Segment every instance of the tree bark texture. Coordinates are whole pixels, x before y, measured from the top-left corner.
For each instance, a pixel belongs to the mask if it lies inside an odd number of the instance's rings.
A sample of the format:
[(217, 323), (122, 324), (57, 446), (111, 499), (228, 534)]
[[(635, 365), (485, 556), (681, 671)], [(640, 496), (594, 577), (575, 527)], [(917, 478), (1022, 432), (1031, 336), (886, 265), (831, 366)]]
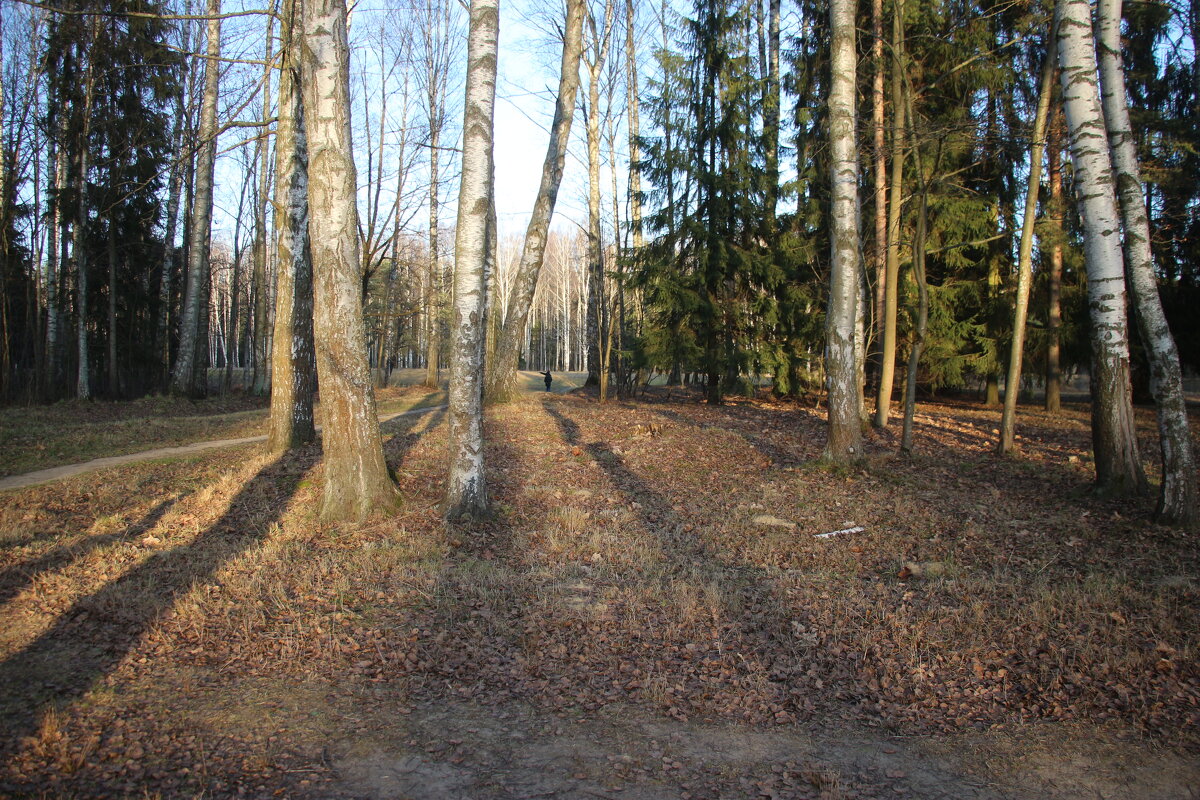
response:
[(312, 270), (311, 252), (308, 237), (307, 152), (301, 91), (298, 27), (300, 0), (289, 0), (284, 4), (281, 28), (283, 48), (279, 87), (276, 157), (276, 300), (272, 358), (271, 405), (268, 438), (268, 451), (278, 453), (307, 444), (315, 439), (313, 412), (314, 376)]
[(893, 390), (896, 357), (900, 247), (900, 226), (904, 153), (904, 139), (903, 70), (904, 7), (903, 0), (895, 0), (893, 15), (893, 100), (892, 169), (887, 235), (887, 255), (884, 282), (884, 302), (879, 383), (876, 401), (875, 427), (885, 427), (888, 421)]
[(861, 456), (861, 395), (858, 385), (855, 335), (859, 288), (858, 200), (857, 195), (858, 167), (857, 162), (855, 96), (856, 70), (854, 2), (850, 0), (831, 0), (832, 82), (830, 93), (831, 203), (831, 270), (829, 304), (826, 319), (826, 369), (829, 381), (828, 416), (828, 441), (824, 457), (836, 463), (845, 463)]
[(477, 517), (487, 511), (483, 442), (483, 388), (486, 285), (485, 268), (492, 231), (491, 207), (493, 187), (493, 120), (496, 82), (499, 17), (498, 0), (471, 0), (463, 132), (462, 173), (459, 198), (456, 238), (450, 385), (448, 399), (449, 439), (449, 474), (445, 506), (447, 520)]
[(204, 89), (199, 128), (197, 133), (199, 158), (196, 170), (194, 197), (188, 236), (188, 274), (181, 320), (179, 345), (170, 387), (172, 394), (195, 397), (203, 396), (207, 390), (207, 378), (205, 371), (207, 340), (201, 333), (207, 329), (206, 321), (208, 281), (213, 199), (213, 178), (217, 141), (217, 107), (220, 65), (220, 0), (208, 0), (206, 10), (208, 15)]
[(352, 155), (346, 6), (344, 0), (306, 0), (303, 7), (304, 33), (302, 73), (303, 114), (309, 156), (308, 171), (309, 227), (314, 276), (314, 342), (323, 413), (324, 491), (320, 514), (326, 520), (361, 520), (374, 510), (393, 506), (398, 498), (385, 463), (367, 357), (361, 300), (360, 259), (356, 203), (356, 173)]
[(1156, 404), (1163, 474), (1157, 516), (1164, 522), (1194, 526), (1197, 522), (1196, 465), (1192, 448), (1178, 352), (1161, 304), (1151, 249), (1149, 223), (1141, 180), (1135, 141), (1128, 110), (1120, 36), (1121, 0), (1097, 0), (1097, 48), (1102, 88), (1102, 102), (1124, 231), (1125, 271), (1150, 369), (1150, 385)]
[(999, 454), (1008, 454), (1014, 448), (1016, 407), (1020, 386), (1030, 287), (1032, 280), (1032, 248), (1042, 170), (1047, 122), (1053, 90), (1055, 63), (1053, 48), (1048, 48), (1041, 74), (1038, 103), (1033, 128), (1029, 178), (1018, 255), (1018, 282), (1013, 325), (1013, 336), (1007, 374), (998, 448)]
[(579, 81), (579, 64), (582, 52), (582, 28), (585, 11), (585, 0), (568, 0), (566, 26), (561, 62), (559, 90), (538, 193), (527, 230), (520, 259), (492, 360), (488, 365), (486, 395), (488, 401), (508, 401), (516, 394), (515, 379), (529, 314), (544, 258), (549, 228), (563, 174)]
[(1131, 394), (1124, 272), (1121, 245), (1121, 225), (1115, 196), (1108, 144), (1097, 81), (1090, 8), (1087, 0), (1062, 0), (1057, 49), (1078, 204), (1083, 225), (1092, 351), (1092, 427), (1098, 489), (1113, 494), (1145, 492), (1146, 483), (1138, 455)]

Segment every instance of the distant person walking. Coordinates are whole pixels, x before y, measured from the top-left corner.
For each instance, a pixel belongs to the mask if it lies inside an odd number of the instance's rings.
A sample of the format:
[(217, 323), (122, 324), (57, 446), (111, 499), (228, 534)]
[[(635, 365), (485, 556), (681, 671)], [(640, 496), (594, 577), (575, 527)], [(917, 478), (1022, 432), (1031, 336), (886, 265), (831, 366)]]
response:
[(552, 373), (548, 370), (541, 373), (539, 373), (544, 376), (545, 389), (548, 393), (551, 389), (552, 381)]

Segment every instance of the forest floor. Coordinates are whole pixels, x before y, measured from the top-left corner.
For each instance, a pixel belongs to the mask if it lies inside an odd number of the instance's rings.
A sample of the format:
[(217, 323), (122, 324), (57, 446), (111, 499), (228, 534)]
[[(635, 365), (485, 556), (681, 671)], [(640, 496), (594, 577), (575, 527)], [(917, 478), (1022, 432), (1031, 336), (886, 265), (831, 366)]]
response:
[[(1092, 495), (1087, 407), (1072, 404), (1059, 417), (1022, 407), (1016, 458), (992, 455), (999, 412), (961, 403), (921, 404), (913, 457), (897, 455), (899, 423), (869, 435), (865, 463), (842, 471), (816, 465), (826, 437), (823, 410), (757, 399), (709, 408), (692, 395), (653, 390), (635, 402), (598, 403), (584, 393), (537, 395), (490, 411), (486, 426), (492, 519), (448, 529), (438, 515), (446, 462), (445, 410), (434, 408), (384, 422), (385, 452), (406, 500), (401, 512), (360, 525), (326, 525), (315, 518), (323, 475), (316, 446), (273, 461), (255, 444), (124, 465), (0, 495), (0, 797), (623, 798), (1194, 798), (1200, 795), (1200, 552), (1193, 535), (1152, 524), (1152, 500), (1114, 501)], [(75, 436), (75, 408), (40, 418), (47, 435)], [(1144, 459), (1156, 461), (1153, 411), (1138, 409)], [(420, 403), (429, 390), (395, 388), (385, 401)]]

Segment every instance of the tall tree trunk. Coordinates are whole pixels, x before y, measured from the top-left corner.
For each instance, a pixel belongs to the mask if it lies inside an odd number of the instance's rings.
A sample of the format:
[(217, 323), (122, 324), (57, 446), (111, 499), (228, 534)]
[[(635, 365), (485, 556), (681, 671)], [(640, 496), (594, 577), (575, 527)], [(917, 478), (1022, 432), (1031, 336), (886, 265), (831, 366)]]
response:
[(543, 167), (541, 181), (503, 318), (503, 323), (487, 373), (486, 398), (490, 401), (507, 401), (516, 394), (515, 379), (528, 318), (544, 258), (549, 228), (565, 164), (579, 80), (579, 66), (582, 50), (582, 28), (585, 11), (585, 0), (568, 0), (565, 32), (560, 71), (560, 80), (553, 121)]
[(1063, 125), (1062, 110), (1054, 102), (1047, 145), (1048, 176), (1050, 193), (1050, 200), (1046, 215), (1050, 230), (1049, 243), (1050, 261), (1047, 278), (1048, 290), (1045, 410), (1057, 414), (1061, 408), (1061, 377), (1060, 364), (1061, 342), (1061, 289), (1064, 261), (1063, 246), (1065, 234), (1064, 229), (1064, 217), (1065, 207), (1062, 171)]
[(268, 438), (268, 451), (279, 454), (315, 440), (313, 401), (315, 372), (313, 334), (312, 262), (308, 233), (309, 213), (308, 206), (307, 153), (300, 78), (299, 0), (285, 0), (281, 22), (282, 62), (279, 85), (276, 156), (275, 219), (277, 268), (275, 322), (273, 344), (270, 416)]
[[(87, 249), (88, 189), (90, 162), (91, 111), (94, 99), (96, 78), (91, 55), (83, 56), (83, 46), (79, 45), (79, 57), (87, 59), (84, 92), (85, 104), (82, 127), (79, 134), (77, 159), (78, 169), (77, 205), (74, 231), (73, 252), (76, 264), (77, 312), (78, 321), (77, 334), (77, 357), (76, 394), (79, 399), (91, 399), (89, 338), (88, 333), (88, 254)], [(92, 40), (94, 44), (98, 33), (98, 18), (92, 22)]]
[(1120, 219), (1114, 194), (1108, 144), (1097, 82), (1089, 0), (1060, 0), (1062, 17), (1057, 46), (1078, 203), (1083, 224), (1091, 326), (1093, 446), (1099, 490), (1115, 494), (1145, 492), (1146, 480), (1139, 461), (1132, 406)]
[(918, 311), (913, 340), (908, 359), (904, 397), (904, 411), (900, 450), (911, 454), (913, 447), (913, 431), (918, 373), (920, 360), (926, 338), (929, 302), (925, 267), (928, 213), (928, 191), (927, 178), (922, 174), (922, 184), (913, 241), (913, 271), (918, 290)]
[[(1046, 130), (1054, 84), (1055, 60), (1053, 48), (1049, 47), (1044, 60), (1039, 89), (1039, 98), (1033, 127), (1030, 160), (1030, 170), (1018, 256), (1018, 282), (1013, 325), (1013, 337), (1005, 386), (1004, 407), (1002, 415), (998, 453), (1007, 455), (1014, 447), (1016, 408), (1020, 385), (1030, 287), (1032, 280), (1032, 251), (1044, 152)], [(1049, 41), (1053, 41), (1053, 26)]]
[(471, 0), (464, 113), (462, 167), (455, 247), (454, 307), (451, 355), (451, 377), (448, 401), (449, 433), (449, 474), (444, 510), (448, 521), (475, 517), (488, 511), (484, 463), (482, 394), (484, 371), (485, 306), (487, 291), (484, 271), (493, 234), (493, 119), (496, 81), (499, 16), (498, 0)]
[(856, 78), (855, 25), (855, 3), (851, 0), (834, 0), (831, 4), (832, 84), (830, 92), (831, 206), (831, 280), (826, 326), (826, 367), (829, 379), (828, 422), (829, 435), (824, 457), (836, 463), (845, 463), (861, 456), (861, 395), (857, 379), (856, 319), (858, 310), (859, 276), (856, 117), (855, 88)]
[(109, 221), (107, 243), (108, 290), (107, 295), (107, 392), (110, 399), (117, 399), (120, 395), (120, 385), (117, 356), (117, 293), (116, 288), (118, 255), (116, 237), (113, 221)]
[(188, 271), (177, 356), (170, 387), (172, 394), (197, 397), (207, 393), (207, 311), (210, 280), (209, 257), (213, 200), (213, 179), (217, 140), (217, 107), (220, 65), (220, 0), (207, 0), (207, 57), (204, 70), (205, 82), (199, 127), (197, 133), (199, 157), (196, 170), (194, 196), (188, 236)]
[[(269, 348), (268, 297), (266, 272), (267, 254), (267, 206), (271, 204), (269, 176), (269, 152), (268, 139), (264, 128), (255, 145), (258, 176), (258, 186), (254, 193), (255, 207), (252, 274), (254, 327), (253, 342), (253, 379), (251, 387), (252, 395), (263, 396), (269, 392), (270, 369), (268, 358)], [(265, 123), (271, 115), (271, 80), (272, 66), (264, 67), (263, 80), (263, 102), (260, 120)], [(267, 56), (264, 60), (270, 63), (274, 16), (268, 16), (266, 39)]]
[(768, 230), (774, 233), (776, 226), (776, 216), (779, 187), (779, 166), (778, 147), (780, 112), (780, 75), (779, 64), (780, 42), (780, 0), (770, 0), (768, 25), (767, 74), (765, 100), (763, 114), (763, 128), (765, 140), (766, 206)]
[(889, 418), (894, 379), (896, 354), (899, 268), (900, 256), (900, 229), (905, 127), (903, 97), (904, 45), (904, 0), (895, 0), (893, 14), (893, 115), (891, 192), (887, 234), (888, 246), (884, 287), (884, 312), (879, 385), (876, 400), (875, 427), (886, 427)]
[(60, 333), (60, 303), (59, 284), (66, 265), (60, 258), (60, 247), (59, 236), (67, 222), (60, 199), (66, 183), (66, 147), (65, 114), (59, 114), (58, 135), (57, 140), (52, 140), (49, 159), (53, 166), (50, 177), (54, 187), (50, 193), (52, 212), (52, 218), (47, 231), (47, 278), (46, 295), (47, 311), (45, 351), (46, 357), (46, 366), (43, 376), (43, 397), (48, 400), (58, 395), (60, 371), (59, 337)]
[(872, 60), (874, 66), (872, 80), (872, 153), (874, 184), (873, 191), (873, 213), (874, 235), (872, 261), (875, 280), (875, 288), (873, 301), (872, 356), (873, 363), (879, 357), (883, 334), (888, 243), (886, 153), (885, 92), (885, 70), (883, 14), (883, 0), (872, 0)]
[(1102, 101), (1124, 230), (1125, 271), (1132, 294), (1141, 337), (1150, 365), (1150, 387), (1155, 399), (1160, 440), (1163, 476), (1156, 517), (1165, 522), (1193, 526), (1198, 522), (1196, 470), (1186, 410), (1178, 352), (1161, 305), (1150, 244), (1150, 233), (1133, 132), (1129, 117), (1120, 42), (1121, 0), (1097, 0), (1097, 47), (1102, 87)]
[(323, 439), (325, 484), (320, 516), (326, 520), (361, 520), (374, 510), (393, 506), (399, 498), (386, 467), (366, 352), (366, 342), (361, 303), (360, 256), (356, 207), (356, 173), (352, 155), (346, 6), (344, 0), (305, 0), (303, 5), (304, 35), (302, 74), (303, 115), (308, 147), (308, 187), (310, 243), (314, 267), (314, 342), (323, 413)]
[[(157, 325), (157, 350), (161, 359), (161, 369), (159, 380), (165, 383), (170, 367), (170, 335), (172, 284), (176, 261), (175, 239), (180, 205), (181, 177), (185, 162), (185, 157), (182, 151), (185, 108), (182, 89), (177, 95), (171, 140), (172, 150), (168, 181), (168, 196), (164, 235), (164, 255), (160, 269), (159, 302)], [(185, 30), (190, 30), (190, 20), (185, 24)], [(184, 59), (183, 70), (187, 69), (188, 60)]]
[(640, 114), (638, 93), (639, 77), (635, 32), (635, 21), (636, 17), (634, 0), (626, 0), (627, 27), (626, 32), (626, 58), (629, 116), (628, 130), (629, 138), (630, 223), (632, 230), (632, 244), (635, 254), (640, 252), (644, 245), (644, 236), (642, 223), (641, 188)]
[(613, 11), (613, 0), (605, 0), (603, 28), (597, 25), (594, 15), (589, 16), (588, 22), (591, 35), (591, 57), (587, 62), (589, 76), (588, 95), (586, 110), (586, 139), (588, 158), (588, 257), (589, 283), (587, 325), (587, 349), (588, 357), (586, 386), (602, 386), (602, 339), (606, 328), (605, 319), (603, 254), (600, 200), (600, 139), (599, 84), (611, 37), (611, 23)]

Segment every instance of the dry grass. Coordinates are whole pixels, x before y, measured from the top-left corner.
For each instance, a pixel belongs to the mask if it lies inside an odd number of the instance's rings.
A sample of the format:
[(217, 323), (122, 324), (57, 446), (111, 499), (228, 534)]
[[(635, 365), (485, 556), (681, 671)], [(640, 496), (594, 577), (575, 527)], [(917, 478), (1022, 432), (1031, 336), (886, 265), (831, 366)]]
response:
[[(866, 465), (843, 471), (809, 467), (825, 443), (821, 416), (801, 407), (748, 402), (715, 409), (683, 402), (598, 405), (585, 399), (552, 397), (498, 408), (487, 421), (495, 518), (469, 527), (444, 528), (437, 512), (446, 453), (441, 412), (389, 422), (386, 449), (406, 500), (399, 513), (358, 526), (321, 525), (313, 514), (323, 476), (312, 451), (279, 463), (214, 454), (182, 464), (146, 464), (10, 495), (0, 509), (1, 681), (28, 681), (0, 707), (8, 729), (34, 738), (5, 752), (14, 786), (55, 775), (93, 787), (119, 787), (130, 777), (164, 784), (164, 796), (210, 784), (170, 766), (212, 760), (208, 770), (304, 792), (281, 772), (279, 733), (244, 720), (218, 736), (186, 734), (189, 695), (250, 680), (328, 685), (328, 708), (359, 705), (361, 693), (384, 691), (416, 702), (454, 696), (493, 705), (518, 700), (551, 714), (589, 714), (631, 703), (668, 718), (777, 725), (842, 720), (908, 734), (959, 731), (1045, 720), (1125, 727), (1154, 742), (1196, 750), (1200, 705), (1198, 554), (1189, 536), (1147, 522), (1151, 503), (1097, 500), (1088, 491), (1086, 426), (1078, 408), (1061, 419), (1023, 415), (1021, 458), (990, 456), (992, 413), (953, 404), (922, 409), (915, 458), (895, 457), (895, 430), (871, 435)], [(830, 797), (859, 797), (834, 769), (800, 769), (812, 790)], [(144, 758), (122, 773), (130, 739), (96, 738), (116, 717), (138, 730)], [(45, 690), (45, 662), (65, 649), (80, 655), (71, 675)], [(898, 578), (906, 562), (943, 565), (927, 577)], [(177, 722), (160, 716), (164, 695), (184, 704)], [(812, 536), (852, 524), (866, 530), (825, 540)], [(795, 529), (754, 523), (759, 514), (787, 520)], [(65, 711), (31, 716), (48, 697)]]

